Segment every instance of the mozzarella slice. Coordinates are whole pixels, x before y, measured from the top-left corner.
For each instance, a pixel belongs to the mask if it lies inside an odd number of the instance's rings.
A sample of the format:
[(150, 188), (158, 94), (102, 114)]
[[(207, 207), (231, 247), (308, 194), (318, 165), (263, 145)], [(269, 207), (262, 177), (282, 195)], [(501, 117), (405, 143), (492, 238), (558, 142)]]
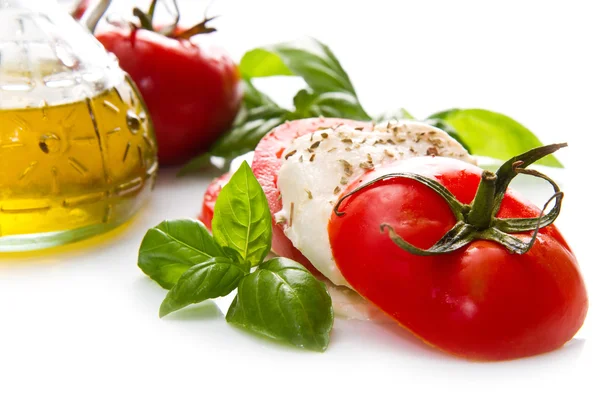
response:
[(334, 260), (329, 242), (328, 225), (334, 206), (346, 187), (366, 171), (381, 165), (418, 156), (433, 155), (450, 157), (473, 163), (476, 162), (459, 143), (442, 130), (421, 122), (411, 121), (400, 121), (378, 125), (371, 131), (363, 131), (344, 126), (319, 131), (296, 138), (282, 155), (282, 164), (278, 177), (278, 185), (282, 198), (283, 209), (276, 214), (276, 220), (284, 225), (284, 231), (295, 247), (303, 253), (319, 271), (334, 284), (351, 287), (340, 272)]

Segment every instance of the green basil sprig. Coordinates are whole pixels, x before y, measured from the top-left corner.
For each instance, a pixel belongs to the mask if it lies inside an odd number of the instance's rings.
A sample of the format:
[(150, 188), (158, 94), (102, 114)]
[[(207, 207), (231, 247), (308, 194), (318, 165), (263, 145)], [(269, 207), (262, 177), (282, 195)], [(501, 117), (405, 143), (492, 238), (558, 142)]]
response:
[[(373, 118), (363, 108), (349, 77), (329, 47), (312, 37), (253, 49), (245, 53), (239, 66), (245, 87), (245, 94), (242, 107), (231, 129), (214, 144), (210, 151), (192, 160), (181, 170), (180, 175), (197, 170), (209, 163), (211, 155), (230, 159), (254, 149), (262, 137), (274, 128), (288, 120), (325, 116), (370, 121), (382, 121), (392, 119), (416, 119), (404, 109)], [(425, 121), (446, 131), (472, 153), (503, 160), (526, 151), (542, 144), (532, 132), (511, 118), (499, 113), (480, 109), (451, 109), (431, 115)], [(293, 97), (294, 110), (282, 108), (265, 94), (254, 87), (252, 80), (275, 76), (294, 76), (302, 78), (307, 85)], [(561, 166), (555, 157), (549, 156), (538, 163), (552, 166)]]
[(294, 261), (284, 258), (276, 258), (263, 263), (252, 273), (242, 279), (238, 287), (238, 294), (229, 309), (226, 317), (229, 322), (276, 339), (288, 340), (295, 345), (315, 350), (322, 350), (327, 346), (333, 322), (333, 312), (331, 299), (323, 283), (310, 274), (303, 266)]
[(169, 291), (159, 310), (160, 318), (192, 304), (227, 295), (237, 288), (239, 292), (225, 317), (228, 322), (257, 333), (301, 347), (324, 352), (329, 343), (329, 335), (333, 325), (333, 312), (331, 299), (324, 285), (300, 264), (288, 259), (280, 258), (264, 261), (271, 248), (272, 231), (271, 216), (266, 196), (247, 163), (244, 162), (223, 188), (216, 202), (212, 225), (213, 235), (198, 221), (188, 219), (163, 222), (147, 232), (140, 246), (138, 264), (144, 273)]

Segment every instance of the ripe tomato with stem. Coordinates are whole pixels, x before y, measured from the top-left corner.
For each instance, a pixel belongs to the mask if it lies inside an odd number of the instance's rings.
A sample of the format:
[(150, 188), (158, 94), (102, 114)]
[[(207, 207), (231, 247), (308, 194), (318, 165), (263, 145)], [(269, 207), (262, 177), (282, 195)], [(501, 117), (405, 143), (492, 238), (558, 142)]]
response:
[[(553, 222), (559, 214), (563, 196), (557, 184), (548, 177), (525, 167), (566, 145), (558, 144), (538, 148), (508, 160), (495, 174), (461, 161), (440, 157), (419, 157), (366, 173), (349, 187), (334, 209), (329, 225), (329, 236), (334, 258), (341, 273), (354, 289), (423, 340), (447, 352), (475, 360), (503, 360), (535, 355), (559, 348), (572, 338), (582, 325), (587, 313), (588, 298), (576, 258)], [(543, 178), (552, 185), (555, 193), (546, 205), (555, 200), (555, 206), (546, 214), (507, 186), (518, 173)]]
[(135, 8), (132, 14), (139, 20), (139, 24), (110, 24), (104, 29), (96, 33), (97, 38), (107, 50), (116, 55), (122, 68), (130, 75), (138, 87), (146, 103), (155, 128), (160, 164), (167, 165), (182, 163), (194, 156), (207, 150), (218, 137), (229, 129), (239, 109), (243, 92), (238, 67), (222, 48), (190, 39), (199, 35), (214, 32), (214, 28), (207, 26), (214, 18), (207, 18), (187, 30), (179, 25), (179, 9), (176, 2), (171, 2), (175, 21), (169, 26), (158, 27), (152, 24), (158, 0), (152, 0), (148, 13)]

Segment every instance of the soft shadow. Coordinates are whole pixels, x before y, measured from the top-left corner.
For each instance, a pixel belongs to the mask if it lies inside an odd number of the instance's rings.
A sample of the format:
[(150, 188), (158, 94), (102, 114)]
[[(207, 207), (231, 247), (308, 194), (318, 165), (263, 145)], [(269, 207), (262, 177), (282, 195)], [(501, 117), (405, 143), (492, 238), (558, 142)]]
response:
[(136, 306), (140, 304), (141, 310), (145, 313), (155, 313), (157, 319), (160, 305), (164, 299), (168, 291), (164, 289), (150, 278), (141, 273), (140, 275), (132, 284), (131, 290), (134, 298), (132, 300)]
[(185, 308), (169, 314), (163, 318), (163, 320), (170, 321), (192, 321), (222, 318), (223, 316), (220, 310), (213, 301), (206, 301), (199, 304), (189, 306)]
[(586, 343), (586, 339), (584, 338), (574, 338), (566, 344), (565, 345), (562, 349), (567, 350), (569, 350), (570, 354), (573, 355), (580, 356)]
[(357, 320), (341, 320), (336, 318), (336, 323), (340, 325), (332, 331), (331, 345), (342, 344), (350, 338), (354, 339), (359, 338), (379, 347), (383, 351), (400, 355), (408, 355), (437, 362), (446, 365), (463, 363), (475, 366), (513, 369), (517, 362), (521, 368), (530, 369), (538, 369), (545, 364), (552, 363), (552, 368), (556, 365), (564, 369), (577, 364), (577, 359), (582, 355), (586, 340), (582, 338), (575, 338), (568, 342), (561, 348), (550, 352), (529, 357), (498, 361), (479, 361), (450, 354), (428, 344), (397, 323), (376, 323)]
[[(445, 354), (438, 349), (428, 344), (424, 341), (413, 334), (412, 332), (396, 323), (387, 323), (385, 324), (378, 324), (377, 326), (390, 336), (390, 342), (396, 345), (398, 340), (402, 339), (404, 345), (409, 349), (413, 350), (420, 355), (426, 355), (438, 358), (447, 358), (448, 354)], [(463, 360), (453, 356), (450, 357), (457, 360)]]
[[(270, 350), (268, 351), (277, 350), (291, 352), (295, 352), (301, 354), (322, 354), (321, 352), (300, 348), (281, 340), (276, 340), (237, 325), (229, 324), (231, 329), (235, 332), (239, 333), (244, 338), (254, 340), (261, 349)], [(333, 340), (330, 340), (330, 347), (331, 345)]]
[(585, 346), (586, 340), (583, 338), (576, 337), (569, 341), (562, 347), (556, 350), (542, 354), (524, 358), (509, 360), (500, 362), (509, 366), (517, 361), (522, 362), (523, 365), (539, 366), (540, 361), (545, 362), (551, 362), (554, 364), (560, 363), (561, 367), (563, 370), (569, 366), (569, 364), (575, 364), (577, 359), (581, 356)]
[[(347, 338), (350, 332), (353, 334), (350, 338), (356, 338), (356, 333), (364, 340), (371, 341), (368, 343), (376, 345), (381, 349), (387, 352), (413, 356), (428, 359), (435, 361), (451, 361), (464, 362), (464, 359), (447, 354), (429, 345), (409, 331), (395, 322), (384, 323), (356, 320), (346, 320), (336, 318), (335, 322), (341, 326), (336, 331), (335, 327), (332, 333), (331, 344), (343, 343), (341, 342)], [(353, 330), (348, 330), (348, 325)]]
[[(132, 291), (135, 295), (135, 304), (141, 304), (143, 312), (155, 313), (157, 318), (160, 306), (168, 291), (164, 289), (150, 278), (142, 275), (132, 283)], [(211, 300), (196, 305), (192, 305), (172, 313), (162, 318), (165, 321), (191, 321), (212, 319), (224, 317), (216, 304)]]

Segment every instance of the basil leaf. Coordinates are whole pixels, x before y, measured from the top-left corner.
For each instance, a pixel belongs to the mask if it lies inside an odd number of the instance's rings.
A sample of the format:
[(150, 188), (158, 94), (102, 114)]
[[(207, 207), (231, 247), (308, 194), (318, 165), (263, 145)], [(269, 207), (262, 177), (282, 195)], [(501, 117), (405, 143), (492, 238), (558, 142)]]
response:
[[(451, 125), (464, 143), (469, 146), (470, 152), (477, 155), (488, 156), (502, 160), (506, 160), (542, 144), (534, 134), (525, 127), (510, 117), (499, 113), (481, 109), (452, 109), (434, 114), (429, 118), (437, 118)], [(539, 164), (557, 167), (563, 167), (555, 157), (550, 155), (540, 160)]]
[(200, 155), (187, 162), (176, 175), (180, 177), (200, 170), (210, 165), (210, 157), (215, 156), (229, 158), (233, 158), (254, 149), (262, 137), (267, 134), (270, 130), (284, 122), (290, 117), (290, 112), (280, 107), (268, 96), (254, 87), (250, 81), (243, 80), (244, 93), (243, 102), (230, 130), (221, 136), (211, 147), (210, 151)]
[[(342, 104), (339, 108), (340, 112), (337, 116), (342, 118), (357, 119), (370, 119), (358, 100), (355, 90), (347, 74), (336, 57), (326, 45), (313, 38), (308, 38), (303, 40), (288, 42), (255, 49), (248, 52), (243, 56), (240, 65), (241, 75), (247, 79), (260, 77), (283, 76), (295, 75), (303, 78), (309, 87), (317, 94), (330, 93), (344, 93), (350, 96), (338, 101)], [(335, 96), (329, 96), (327, 102), (331, 103)], [(346, 104), (352, 104), (354, 108), (348, 108)]]
[(229, 309), (226, 318), (228, 322), (272, 338), (288, 342), (299, 347), (320, 351), (325, 351), (329, 342), (329, 335), (333, 325), (333, 315), (332, 302), (324, 284), (318, 280), (300, 264), (286, 258), (276, 258), (261, 264), (256, 271), (245, 277), (239, 283), (237, 295)]
[(286, 64), (278, 54), (270, 50), (268, 46), (264, 48), (257, 48), (247, 52), (242, 57), (239, 67), (243, 77), (246, 78), (268, 77), (275, 76), (294, 76), (296, 74), (290, 70)]
[[(223, 188), (215, 204), (215, 213), (212, 223), (213, 237), (231, 258), (237, 261), (247, 261), (251, 266), (255, 266), (262, 262), (270, 250), (272, 237), (271, 216), (267, 200), (262, 188), (254, 176), (247, 162), (243, 162), (241, 166), (233, 175), (227, 184)], [(237, 254), (230, 254), (228, 249), (235, 250)]]
[(352, 117), (353, 119), (366, 120), (370, 119), (363, 110), (356, 97), (351, 94), (343, 92), (338, 92), (316, 93), (310, 90), (300, 90), (294, 98), (294, 103), (296, 110), (293, 116), (297, 118), (317, 117), (321, 116), (328, 117)]
[(250, 80), (243, 80), (244, 96), (244, 106), (247, 108), (252, 108), (265, 105), (277, 106), (277, 104), (269, 97), (264, 93), (259, 90), (252, 84)]
[(212, 157), (210, 153), (205, 153), (195, 157), (189, 161), (177, 172), (176, 176), (181, 177), (193, 172), (197, 172), (211, 165), (211, 157)]
[[(370, 120), (369, 116), (364, 110), (357, 97), (356, 92), (348, 76), (335, 56), (327, 46), (317, 40), (310, 38), (305, 40), (283, 43), (251, 50), (244, 55), (240, 63), (240, 70), (244, 80), (245, 92), (242, 106), (231, 129), (214, 144), (209, 152), (190, 161), (178, 174), (181, 175), (198, 170), (206, 166), (210, 156), (232, 158), (254, 149), (260, 140), (274, 128), (288, 120), (323, 116), (362, 120)], [(270, 98), (252, 85), (251, 79), (272, 76), (301, 76), (309, 87), (299, 92), (294, 99), (296, 111), (290, 111), (279, 106)]]
[(347, 74), (342, 68), (340, 63), (327, 46), (314, 38), (305, 38), (305, 39), (277, 44), (254, 49), (247, 52), (242, 58), (239, 67), (243, 78), (251, 78), (294, 75), (302, 77), (311, 88), (318, 92), (344, 91), (356, 94)]
[(294, 97), (293, 101), (295, 109), (294, 116), (297, 119), (310, 117), (310, 113), (309, 109), (317, 96), (317, 94), (312, 91), (308, 89), (300, 89)]
[(261, 139), (274, 128), (285, 122), (286, 118), (280, 115), (275, 117), (265, 118), (261, 117), (250, 120), (226, 133), (215, 145), (211, 151), (211, 155), (228, 158), (232, 158), (253, 150)]
[(182, 274), (196, 264), (209, 260), (214, 257), (223, 256), (225, 252), (216, 242), (203, 224), (198, 221), (189, 219), (171, 220), (163, 221), (157, 226), (148, 230), (140, 246), (138, 258), (138, 265), (142, 271), (164, 288), (169, 289), (175, 285)]
[(273, 129), (286, 121), (286, 113), (282, 112), (278, 109), (271, 109), (265, 106), (261, 106), (248, 110), (243, 111), (248, 119), (239, 125), (234, 127), (220, 138), (213, 146), (210, 152), (202, 154), (194, 158), (185, 164), (177, 174), (180, 177), (190, 173), (198, 171), (210, 165), (210, 160), (212, 156), (216, 156), (230, 159), (253, 150), (261, 139), (265, 135)]
[(192, 304), (227, 295), (235, 289), (242, 278), (247, 272), (241, 267), (233, 263), (231, 259), (223, 257), (216, 257), (209, 260), (193, 266), (183, 273), (174, 287), (168, 293), (161, 305), (159, 312), (160, 318), (168, 314)]
[(280, 107), (265, 94), (254, 87), (250, 81), (246, 80), (244, 84), (245, 91), (243, 104), (241, 109), (231, 130), (224, 134), (212, 147), (210, 151), (211, 155), (228, 158), (233, 158), (254, 149), (260, 140), (275, 127), (283, 123), (290, 115), (290, 111)]

